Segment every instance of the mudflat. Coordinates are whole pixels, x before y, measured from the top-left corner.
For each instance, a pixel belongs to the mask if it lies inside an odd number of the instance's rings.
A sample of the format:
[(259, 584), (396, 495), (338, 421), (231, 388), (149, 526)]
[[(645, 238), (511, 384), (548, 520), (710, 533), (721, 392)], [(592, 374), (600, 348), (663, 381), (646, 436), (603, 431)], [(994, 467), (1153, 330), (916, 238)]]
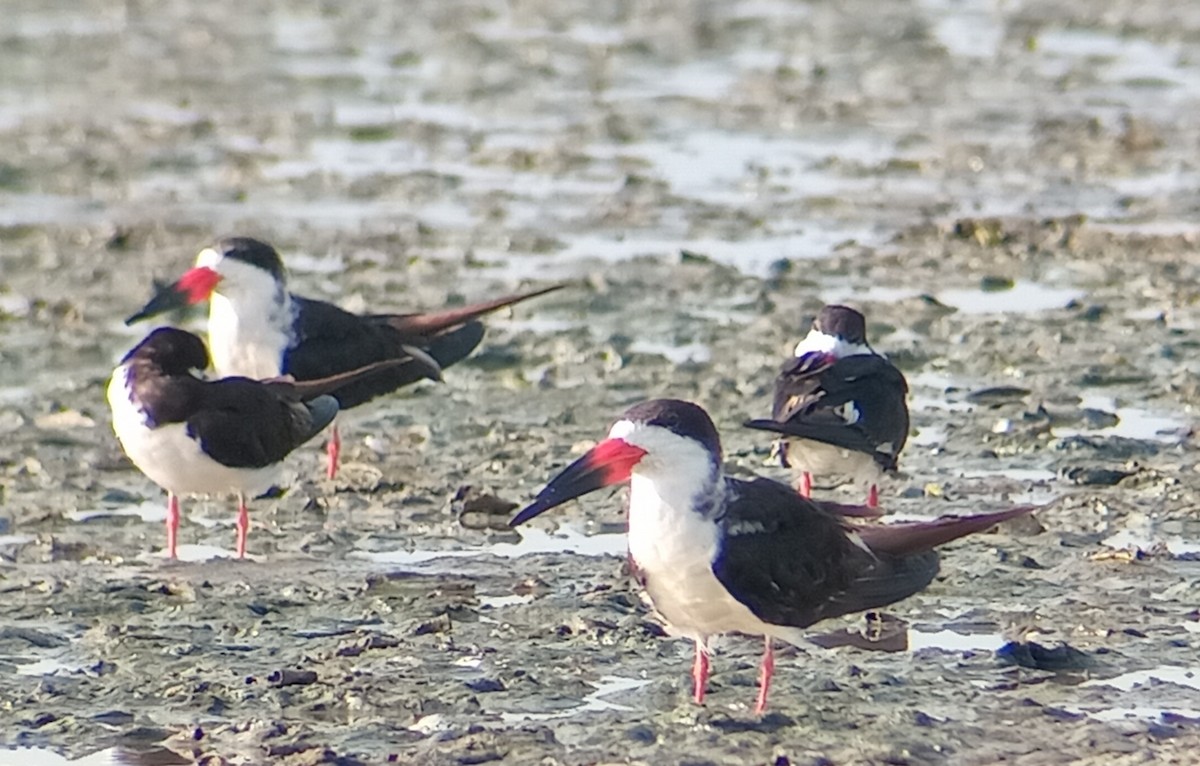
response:
[[(586, 2), (293, 4), (266, 12), (238, 3), (7, 2), (0, 47), (0, 648), (0, 738), (0, 763), (238, 763), (1055, 764), (1195, 763), (1200, 746), (1200, 484), (1196, 402), (1200, 402), (1199, 124), (1200, 6), (1099, 4), (678, 2), (601, 7)], [(596, 494), (514, 533), (506, 519), (633, 402), (662, 394), (701, 402), (722, 430), (728, 472), (787, 477), (769, 458), (769, 438), (739, 425), (769, 412), (773, 374), (821, 303), (845, 300), (866, 312), (873, 341), (910, 379), (913, 434), (882, 504), (903, 519), (1045, 503), (1035, 520), (947, 546), (939, 579), (924, 593), (886, 610), (883, 641), (861, 616), (815, 627), (816, 643), (780, 651), (769, 714), (751, 715), (759, 641), (731, 636), (719, 644), (707, 706), (690, 703), (690, 643), (666, 637), (626, 572), (622, 491)], [(232, 561), (234, 506), (220, 498), (185, 502), (179, 563), (163, 560), (165, 497), (123, 458), (110, 429), (103, 387), (116, 360), (149, 328), (121, 324), (149, 296), (153, 279), (174, 278), (210, 240), (231, 232), (267, 238), (284, 254), (294, 291), (360, 310), (421, 311), (563, 280), (573, 286), (492, 318), (480, 351), (433, 383), (355, 410), (342, 420), (345, 468), (336, 483), (322, 480), (317, 444), (292, 455), (290, 491), (252, 508), (251, 560)], [(1023, 668), (996, 651), (1013, 639), (1066, 649)]]

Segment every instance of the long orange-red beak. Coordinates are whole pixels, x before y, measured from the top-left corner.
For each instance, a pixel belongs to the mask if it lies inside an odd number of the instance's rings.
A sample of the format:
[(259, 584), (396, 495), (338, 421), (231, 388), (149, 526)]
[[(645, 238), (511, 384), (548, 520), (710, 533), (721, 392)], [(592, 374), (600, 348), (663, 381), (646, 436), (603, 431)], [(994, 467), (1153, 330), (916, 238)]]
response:
[(136, 313), (125, 320), (127, 325), (173, 310), (205, 301), (210, 298), (221, 278), (219, 273), (209, 267), (195, 267), (188, 271), (175, 283), (160, 288), (147, 304)]
[(510, 526), (517, 526), (565, 502), (601, 488), (629, 480), (632, 470), (645, 455), (647, 451), (618, 438), (609, 438), (602, 441), (565, 469), (542, 490), (531, 504), (518, 513), (510, 522)]

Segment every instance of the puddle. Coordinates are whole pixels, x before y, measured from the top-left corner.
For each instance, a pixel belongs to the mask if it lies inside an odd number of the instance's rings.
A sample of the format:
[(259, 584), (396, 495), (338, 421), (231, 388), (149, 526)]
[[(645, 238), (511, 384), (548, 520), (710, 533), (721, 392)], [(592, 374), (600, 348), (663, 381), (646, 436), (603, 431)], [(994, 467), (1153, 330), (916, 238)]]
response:
[(135, 516), (146, 522), (165, 522), (166, 516), (166, 500), (148, 500), (139, 504), (102, 507), (72, 511), (64, 513), (64, 517), (75, 522), (86, 522), (93, 519), (121, 516)]
[(509, 594), (511, 595), (493, 596), (482, 596), (478, 597), (480, 607), (494, 610), (514, 606), (526, 604), (532, 602), (534, 597), (532, 594)]
[(1200, 692), (1200, 668), (1190, 668), (1163, 665), (1152, 669), (1128, 672), (1109, 679), (1092, 679), (1082, 683), (1081, 687), (1109, 686), (1128, 693), (1137, 687), (1149, 685), (1154, 681), (1173, 684), (1195, 690)]
[[(69, 759), (53, 751), (42, 748), (18, 748), (14, 749), (0, 749), (0, 766), (117, 766), (138, 763), (138, 757), (118, 748), (110, 748), (76, 759)], [(167, 763), (174, 763), (178, 761), (167, 761)]]
[(16, 671), (18, 675), (33, 676), (38, 676), (53, 675), (59, 672), (71, 672), (78, 669), (64, 663), (60, 660), (56, 658), (44, 658), (27, 663), (16, 665)]
[(605, 697), (641, 688), (652, 683), (647, 679), (634, 679), (609, 675), (600, 678), (595, 690), (583, 698), (580, 705), (564, 710), (553, 712), (525, 713), (501, 713), (501, 719), (507, 723), (515, 723), (527, 720), (542, 721), (571, 717), (585, 713), (610, 710), (623, 711), (634, 711), (632, 707), (607, 701)]
[(950, 376), (939, 372), (926, 370), (908, 377), (910, 393), (909, 398), (910, 411), (934, 410), (945, 412), (964, 412), (973, 410), (974, 405), (964, 400), (970, 391), (958, 381)]
[(1086, 434), (1104, 436), (1112, 436), (1169, 443), (1178, 443), (1186, 437), (1191, 426), (1188, 421), (1175, 415), (1134, 407), (1120, 407), (1115, 397), (1090, 394), (1081, 398), (1080, 409), (1089, 408), (1114, 413), (1119, 420), (1116, 424), (1108, 428), (1091, 429), (1053, 428), (1053, 435), (1059, 438)]
[(999, 470), (966, 470), (958, 473), (963, 478), (971, 478), (984, 479), (993, 478), (1008, 479), (1016, 481), (1036, 483), (1043, 483), (1058, 480), (1055, 472), (1046, 469), (1026, 468), (1007, 468)]
[(915, 447), (933, 447), (938, 446), (944, 443), (948, 437), (948, 432), (946, 428), (939, 426), (928, 426), (926, 427), (921, 427), (916, 435), (909, 438), (908, 444)]
[(661, 356), (676, 365), (688, 363), (697, 364), (705, 364), (711, 360), (711, 350), (707, 344), (695, 343), (676, 345), (646, 340), (636, 340), (630, 345), (629, 350), (634, 353)]
[(893, 653), (932, 650), (954, 653), (969, 652), (996, 652), (1008, 642), (1000, 633), (961, 631), (946, 627), (939, 629), (930, 629), (935, 626), (911, 627), (903, 620), (885, 612), (854, 627), (811, 636), (809, 640), (818, 646), (829, 648), (849, 646), (865, 650)]
[(13, 404), (33, 398), (33, 389), (23, 386), (14, 386), (12, 387), (0, 387), (0, 404)]
[(676, 257), (682, 249), (694, 252), (749, 275), (762, 277), (769, 275), (774, 264), (782, 259), (807, 260), (828, 257), (838, 245), (849, 240), (871, 243), (878, 239), (865, 229), (812, 222), (810, 226), (800, 231), (780, 233), (767, 233), (760, 237), (738, 240), (710, 238), (611, 238), (595, 235), (581, 235), (567, 238), (568, 246), (553, 257), (508, 260), (504, 267), (538, 265), (529, 275), (538, 276), (545, 266), (572, 260), (595, 258), (611, 263), (643, 256)]
[(1200, 709), (1188, 708), (1161, 708), (1144, 706), (1130, 707), (1116, 707), (1090, 711), (1079, 707), (1071, 706), (1063, 708), (1072, 713), (1085, 715), (1089, 718), (1101, 722), (1112, 722), (1126, 720), (1157, 721), (1173, 717), (1180, 717), (1200, 720)]
[(920, 295), (922, 291), (914, 289), (894, 287), (883, 285), (871, 285), (860, 287), (855, 287), (851, 285), (841, 285), (821, 290), (820, 297), (823, 304), (841, 304), (848, 303), (852, 305), (876, 303), (896, 303)]
[(1200, 542), (1187, 540), (1177, 536), (1155, 538), (1150, 531), (1142, 530), (1123, 529), (1101, 541), (1101, 544), (1116, 550), (1128, 550), (1132, 549), (1149, 552), (1161, 545), (1166, 548), (1171, 557), (1194, 556), (1200, 556)]
[(967, 314), (1012, 314), (1031, 313), (1064, 308), (1070, 301), (1079, 299), (1085, 295), (1084, 291), (1073, 288), (1057, 288), (1030, 282), (1018, 282), (1010, 289), (998, 291), (986, 291), (977, 288), (944, 290), (936, 294), (936, 298), (942, 303)]
[(501, 542), (465, 549), (428, 550), (424, 549), (369, 552), (365, 551), (354, 551), (350, 555), (380, 564), (397, 565), (414, 565), (445, 558), (458, 558), (488, 555), (504, 558), (512, 558), (541, 553), (570, 553), (586, 556), (610, 556), (623, 557), (627, 555), (628, 545), (625, 533), (587, 535), (569, 527), (560, 527), (554, 535), (536, 527), (526, 527), (521, 531), (522, 539), (517, 543)]
[(14, 535), (0, 535), (0, 546), (23, 545), (33, 541), (34, 537), (27, 535), (12, 534)]
[(950, 55), (961, 58), (992, 58), (996, 56), (1004, 39), (1005, 27), (999, 4), (993, 0), (921, 0), (916, 4), (926, 15), (936, 39)]
[(982, 651), (995, 652), (1008, 642), (1001, 634), (985, 633), (961, 633), (946, 629), (929, 632), (910, 628), (907, 633), (909, 651), (915, 652), (925, 649), (936, 649), (950, 652), (973, 651)]

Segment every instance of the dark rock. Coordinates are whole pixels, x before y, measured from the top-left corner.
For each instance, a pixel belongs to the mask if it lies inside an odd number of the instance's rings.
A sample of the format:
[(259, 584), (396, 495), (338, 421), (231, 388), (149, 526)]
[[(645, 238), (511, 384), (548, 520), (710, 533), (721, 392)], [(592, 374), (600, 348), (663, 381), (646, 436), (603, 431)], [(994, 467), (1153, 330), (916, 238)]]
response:
[(1027, 668), (1058, 672), (1083, 670), (1092, 666), (1093, 662), (1089, 656), (1065, 643), (1053, 648), (1049, 648), (1035, 642), (1009, 642), (995, 652), (997, 657), (1003, 663)]
[(465, 684), (469, 690), (479, 693), (483, 693), (502, 692), (507, 690), (502, 681), (497, 679), (483, 678), (467, 681)]
[(1132, 475), (1136, 472), (1113, 469), (1099, 468), (1080, 466), (1061, 468), (1059, 474), (1060, 478), (1079, 486), (1114, 486), (1127, 477)]
[(644, 744), (654, 744), (658, 738), (657, 734), (653, 727), (646, 724), (638, 724), (625, 731), (625, 738), (632, 741)]
[(993, 406), (1023, 401), (1032, 394), (1030, 390), (1014, 386), (996, 386), (976, 390), (967, 394), (966, 399), (970, 403)]
[(308, 685), (316, 682), (318, 677), (316, 672), (312, 670), (284, 669), (280, 669), (273, 672), (267, 677), (267, 681), (273, 685), (281, 687), (295, 685)]

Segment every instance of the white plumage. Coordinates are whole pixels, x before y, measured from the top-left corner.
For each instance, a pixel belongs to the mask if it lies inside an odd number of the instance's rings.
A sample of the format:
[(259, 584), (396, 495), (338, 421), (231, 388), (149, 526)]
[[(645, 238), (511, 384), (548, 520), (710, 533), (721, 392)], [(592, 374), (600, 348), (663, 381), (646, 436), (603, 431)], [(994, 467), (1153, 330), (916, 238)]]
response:
[(282, 463), (262, 468), (233, 468), (220, 464), (204, 453), (198, 440), (188, 435), (186, 424), (174, 423), (152, 427), (146, 412), (134, 403), (129, 383), (128, 365), (120, 365), (114, 372), (107, 389), (107, 397), (112, 411), (114, 431), (125, 452), (133, 463), (158, 486), (175, 495), (195, 495), (237, 493), (250, 497), (258, 496), (282, 480)]
[(648, 452), (632, 470), (629, 506), (629, 551), (645, 579), (645, 589), (672, 634), (689, 638), (706, 648), (709, 636), (729, 632), (773, 636), (794, 643), (803, 639), (802, 630), (764, 623), (744, 605), (733, 597), (712, 571), (719, 552), (721, 533), (717, 521), (727, 490), (721, 468), (699, 442), (679, 436), (666, 429), (622, 420), (615, 424), (608, 434)]

